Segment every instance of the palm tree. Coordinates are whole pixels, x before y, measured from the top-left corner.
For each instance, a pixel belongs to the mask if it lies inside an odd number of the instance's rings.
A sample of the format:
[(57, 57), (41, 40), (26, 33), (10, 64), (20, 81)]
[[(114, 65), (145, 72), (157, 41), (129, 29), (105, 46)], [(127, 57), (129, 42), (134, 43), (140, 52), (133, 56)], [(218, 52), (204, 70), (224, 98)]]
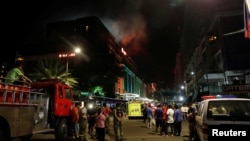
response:
[(66, 64), (60, 60), (53, 58), (49, 57), (45, 57), (45, 58), (39, 61), (38, 60), (37, 68), (33, 69), (35, 70), (35, 73), (33, 75), (35, 80), (40, 79), (59, 79), (63, 82), (67, 84), (72, 87), (76, 87), (78, 83), (78, 82), (75, 77), (74, 79), (71, 75), (71, 73), (65, 71), (66, 69)]

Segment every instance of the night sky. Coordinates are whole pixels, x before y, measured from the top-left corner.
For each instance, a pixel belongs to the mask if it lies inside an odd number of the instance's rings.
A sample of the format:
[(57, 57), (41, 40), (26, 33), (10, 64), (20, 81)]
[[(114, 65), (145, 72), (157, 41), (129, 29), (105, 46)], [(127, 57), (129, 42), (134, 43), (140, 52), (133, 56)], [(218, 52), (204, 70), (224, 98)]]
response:
[(171, 85), (173, 84), (174, 80), (173, 71), (175, 63), (175, 57), (179, 47), (180, 30), (183, 22), (183, 0), (53, 0), (49, 1), (43, 0), (36, 0), (27, 2), (19, 1), (3, 2), (5, 3), (0, 5), (6, 9), (1, 8), (2, 27), (1, 32), (3, 37), (1, 39), (1, 49), (6, 51), (1, 51), (1, 62), (7, 61), (8, 62), (13, 63), (16, 50), (25, 50), (24, 45), (35, 42), (43, 39), (45, 35), (46, 24), (52, 22), (65, 20), (72, 20), (79, 18), (90, 16), (98, 16), (110, 32), (113, 34), (117, 41), (123, 44), (129, 56), (134, 59), (135, 62), (138, 66), (139, 73), (148, 81), (155, 82), (164, 81)]

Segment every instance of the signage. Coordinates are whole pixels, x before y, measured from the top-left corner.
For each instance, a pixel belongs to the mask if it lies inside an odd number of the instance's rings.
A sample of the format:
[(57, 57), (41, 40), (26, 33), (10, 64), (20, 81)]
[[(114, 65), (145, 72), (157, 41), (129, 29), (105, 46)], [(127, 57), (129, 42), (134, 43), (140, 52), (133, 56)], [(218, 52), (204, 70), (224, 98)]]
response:
[(243, 93), (250, 92), (250, 84), (248, 85), (222, 85), (222, 90), (224, 93), (237, 92)]
[(137, 117), (138, 116), (142, 116), (141, 105), (141, 103), (129, 103), (128, 106), (128, 116), (134, 117), (133, 116)]

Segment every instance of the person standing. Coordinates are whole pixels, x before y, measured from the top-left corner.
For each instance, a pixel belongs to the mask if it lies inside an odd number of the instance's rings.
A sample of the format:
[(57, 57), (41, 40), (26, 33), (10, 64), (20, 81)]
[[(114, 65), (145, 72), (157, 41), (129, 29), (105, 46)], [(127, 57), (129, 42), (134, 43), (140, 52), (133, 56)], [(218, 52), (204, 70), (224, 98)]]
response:
[(96, 121), (95, 117), (97, 113), (97, 110), (94, 106), (93, 108), (89, 108), (88, 111), (88, 133), (91, 137), (93, 140), (95, 137), (94, 129)]
[(187, 118), (188, 106), (185, 104), (184, 103), (181, 107), (182, 114), (183, 116), (183, 120), (187, 120)]
[(147, 125), (148, 123), (147, 128), (152, 128), (152, 121), (151, 121), (153, 117), (152, 108), (151, 109), (151, 105), (149, 102), (147, 109), (146, 108), (147, 118), (147, 122), (148, 120)]
[(87, 104), (86, 101), (81, 109), (80, 107), (79, 114), (80, 118), (79, 119), (79, 140), (82, 141), (87, 141), (87, 132), (86, 134), (87, 130), (88, 121), (87, 110)]
[(190, 106), (187, 114), (188, 125), (189, 131), (189, 141), (192, 141), (193, 136), (194, 138), (195, 132), (195, 124), (196, 120), (195, 119), (196, 115), (195, 110), (192, 106)]
[(114, 120), (113, 118), (114, 126), (114, 130), (116, 141), (122, 141), (123, 139), (123, 111), (121, 107), (120, 108), (120, 103), (116, 103), (116, 106), (114, 110)]
[(155, 112), (155, 118), (156, 122), (155, 129), (156, 127), (155, 132), (156, 136), (158, 132), (159, 127), (161, 131), (162, 125), (162, 121), (163, 113), (161, 104), (158, 104), (156, 109)]
[(175, 107), (174, 114), (174, 135), (179, 136), (180, 136), (182, 127), (182, 122), (183, 118), (182, 120), (182, 114), (181, 110), (180, 110), (178, 105), (175, 104), (174, 107)]
[(170, 105), (168, 106), (167, 115), (166, 127), (167, 137), (168, 135), (168, 129), (170, 126), (170, 132), (172, 137), (174, 133), (174, 111), (172, 105)]
[(146, 123), (147, 115), (147, 111), (146, 113), (147, 109), (147, 104), (145, 104), (144, 103), (142, 112), (143, 114), (143, 122)]
[(107, 103), (103, 103), (102, 111), (103, 113), (106, 117), (105, 124), (106, 134), (109, 134), (110, 132), (110, 116), (109, 118), (111, 111), (111, 109), (105, 104)]
[(156, 106), (154, 105), (151, 106), (152, 112), (152, 114), (151, 125), (155, 125), (153, 126), (152, 126), (153, 128), (156, 124), (156, 121), (155, 116)]
[(95, 126), (97, 138), (98, 141), (105, 141), (105, 123), (106, 117), (101, 108), (99, 109), (98, 110), (97, 114), (95, 118), (96, 122), (96, 126)]
[(77, 140), (79, 137), (79, 107), (80, 103), (76, 102), (71, 111), (72, 119), (73, 127), (74, 131), (74, 135)]
[(167, 105), (165, 104), (163, 104), (162, 109), (163, 113), (162, 120), (162, 124), (161, 128), (162, 126), (161, 130), (161, 134), (162, 136), (164, 132), (165, 137), (167, 135), (166, 128), (167, 112)]

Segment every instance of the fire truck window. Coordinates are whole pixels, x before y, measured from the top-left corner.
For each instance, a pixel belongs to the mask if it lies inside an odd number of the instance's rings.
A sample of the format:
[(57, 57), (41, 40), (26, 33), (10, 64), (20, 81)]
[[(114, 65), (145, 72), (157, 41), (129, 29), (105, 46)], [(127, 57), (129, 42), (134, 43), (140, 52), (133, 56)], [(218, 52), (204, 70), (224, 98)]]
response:
[(71, 96), (70, 89), (65, 89), (66, 98), (68, 99), (72, 99)]
[(63, 97), (62, 88), (60, 88), (59, 91), (59, 97), (62, 98)]

